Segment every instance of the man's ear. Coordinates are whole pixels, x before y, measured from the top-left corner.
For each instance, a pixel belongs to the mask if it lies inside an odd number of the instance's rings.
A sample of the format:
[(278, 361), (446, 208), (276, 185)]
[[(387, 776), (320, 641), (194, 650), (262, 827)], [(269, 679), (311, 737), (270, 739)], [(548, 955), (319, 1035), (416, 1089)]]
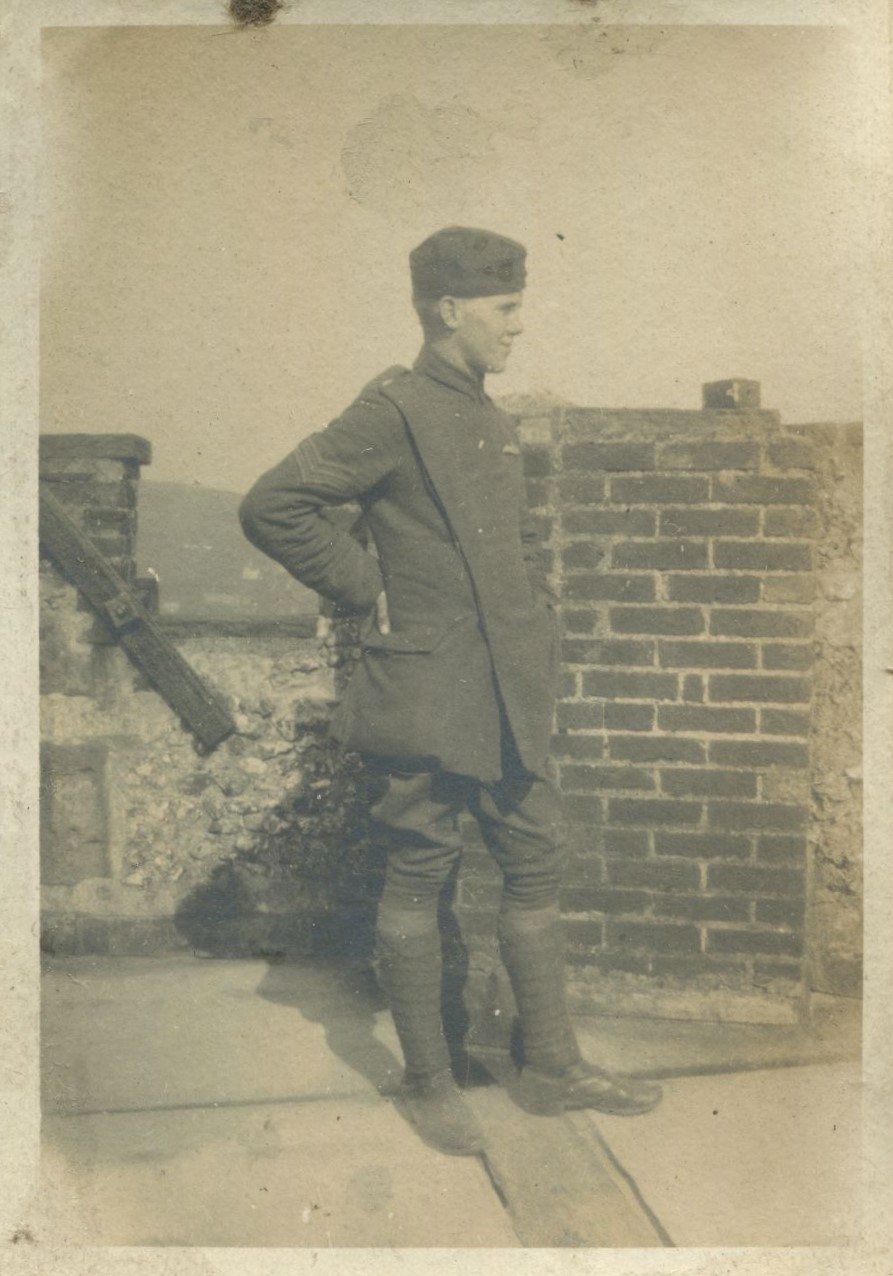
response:
[(443, 296), (439, 302), (439, 310), (442, 321), (447, 328), (453, 331), (459, 327), (462, 319), (462, 300), (451, 296)]

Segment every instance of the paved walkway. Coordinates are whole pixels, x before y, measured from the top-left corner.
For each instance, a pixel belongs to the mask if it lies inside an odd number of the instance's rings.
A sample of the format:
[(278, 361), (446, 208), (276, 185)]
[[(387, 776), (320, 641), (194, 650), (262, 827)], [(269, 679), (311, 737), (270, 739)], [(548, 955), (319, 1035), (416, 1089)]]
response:
[[(851, 1020), (826, 1020), (817, 1030), (612, 1019), (580, 1023), (589, 1056), (613, 1065), (667, 1078), (665, 1100), (651, 1115), (628, 1120), (577, 1113), (551, 1119), (526, 1115), (512, 1100), (512, 1072), (503, 1059), (486, 1060), (501, 1086), (483, 1072), (468, 1094), (491, 1138), (487, 1157), (453, 1158), (424, 1146), (387, 1099), (401, 1072), (392, 1024), (374, 990), (351, 970), (316, 965), (176, 959), (71, 958), (48, 961), (44, 984), (44, 1194), (39, 1228), (57, 1244), (334, 1247), (700, 1246), (845, 1244), (858, 1233), (859, 1072), (851, 1044), (858, 1039)], [(802, 1188), (804, 1164), (826, 1167)]]

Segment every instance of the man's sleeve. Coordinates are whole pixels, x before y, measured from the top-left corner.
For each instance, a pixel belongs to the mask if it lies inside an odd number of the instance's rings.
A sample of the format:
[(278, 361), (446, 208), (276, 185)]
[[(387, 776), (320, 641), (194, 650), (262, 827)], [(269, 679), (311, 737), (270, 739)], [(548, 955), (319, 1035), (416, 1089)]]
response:
[(358, 399), (346, 412), (323, 431), (311, 435), (255, 483), (242, 502), (238, 513), (245, 535), (258, 548), (285, 567), (295, 578), (347, 611), (365, 611), (373, 606), (384, 585), (377, 560), (345, 529), (326, 519), (324, 509), (359, 498), (383, 481), (399, 461), (399, 445), (403, 431), (402, 419), (395, 406), (382, 396), (372, 395)]

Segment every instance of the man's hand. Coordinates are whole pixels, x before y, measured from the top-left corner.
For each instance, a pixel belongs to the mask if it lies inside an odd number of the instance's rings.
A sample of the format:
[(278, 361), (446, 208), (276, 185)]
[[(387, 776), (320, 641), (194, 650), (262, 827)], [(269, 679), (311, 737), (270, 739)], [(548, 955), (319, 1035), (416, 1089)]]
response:
[[(337, 668), (355, 659), (358, 654), (354, 626), (339, 623), (333, 615), (319, 615), (317, 622), (317, 638), (323, 648), (327, 664), (331, 667)], [(380, 634), (385, 635), (391, 632), (386, 592), (382, 591), (377, 598), (374, 609), (375, 623)]]

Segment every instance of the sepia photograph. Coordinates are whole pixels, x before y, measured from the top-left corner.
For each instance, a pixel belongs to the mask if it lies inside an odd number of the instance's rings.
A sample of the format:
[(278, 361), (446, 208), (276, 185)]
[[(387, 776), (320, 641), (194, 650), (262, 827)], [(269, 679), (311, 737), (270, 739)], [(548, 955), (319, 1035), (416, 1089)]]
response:
[(867, 269), (874, 231), (863, 35), (847, 22), (626, 20), (597, 3), (570, 3), (537, 20), (302, 20), (299, 5), (232, 2), (185, 26), (148, 16), (68, 25), (59, 17), (39, 30), (39, 438), (34, 439), (39, 685), (39, 1191), (12, 1242), (78, 1249), (467, 1251), (596, 1250), (858, 1249), (863, 1240), (863, 507)]

